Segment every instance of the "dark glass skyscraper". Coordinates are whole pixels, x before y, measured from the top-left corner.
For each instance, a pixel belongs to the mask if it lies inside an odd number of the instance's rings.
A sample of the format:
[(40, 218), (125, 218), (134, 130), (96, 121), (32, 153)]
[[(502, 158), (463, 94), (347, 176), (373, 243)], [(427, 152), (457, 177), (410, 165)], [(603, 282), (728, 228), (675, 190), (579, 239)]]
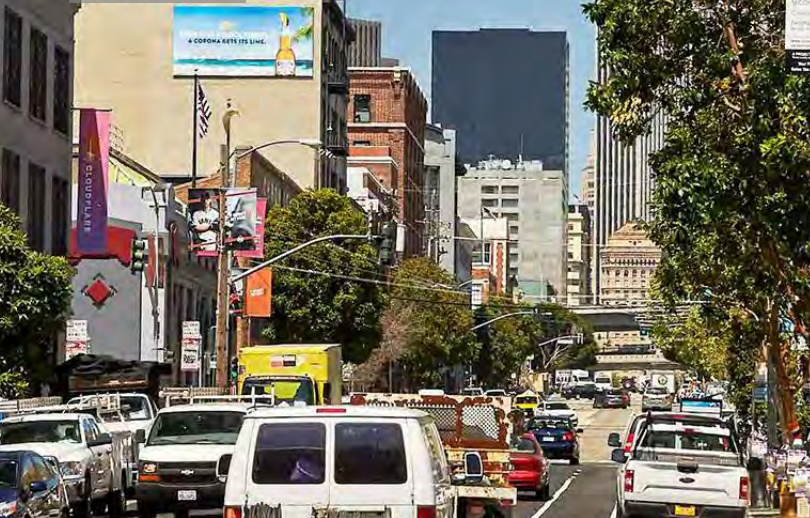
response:
[(482, 29), (478, 31), (434, 31), (432, 57), (432, 121), (457, 131), (460, 158), (467, 163), (476, 163), (493, 155), (498, 158), (517, 158), (521, 153), (524, 160), (542, 160), (546, 169), (562, 170), (568, 176), (569, 90), (569, 48), (566, 32), (536, 32), (525, 29)]

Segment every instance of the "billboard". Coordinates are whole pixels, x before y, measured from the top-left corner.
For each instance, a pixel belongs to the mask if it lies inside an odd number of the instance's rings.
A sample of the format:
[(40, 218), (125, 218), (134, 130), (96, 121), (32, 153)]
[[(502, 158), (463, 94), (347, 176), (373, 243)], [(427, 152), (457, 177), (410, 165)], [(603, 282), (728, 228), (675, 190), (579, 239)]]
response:
[(173, 70), (175, 76), (252, 77), (314, 77), (314, 7), (229, 6), (217, 5), (179, 5), (174, 7), (173, 32)]
[(189, 217), (189, 229), (192, 251), (201, 256), (216, 257), (219, 232), (219, 189), (189, 189), (189, 195), (188, 211)]
[(107, 254), (108, 250), (107, 232), (108, 222), (107, 183), (110, 136), (111, 112), (92, 109), (81, 109), (79, 126), (79, 162), (77, 200), (77, 249), (73, 251), (78, 257)]

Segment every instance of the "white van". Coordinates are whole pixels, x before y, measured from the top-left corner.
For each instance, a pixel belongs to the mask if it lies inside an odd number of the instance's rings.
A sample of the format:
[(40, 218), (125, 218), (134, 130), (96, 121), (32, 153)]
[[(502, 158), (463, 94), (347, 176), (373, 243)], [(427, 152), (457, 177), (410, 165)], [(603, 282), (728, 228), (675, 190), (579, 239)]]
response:
[(366, 518), (454, 518), (454, 498), (451, 476), (439, 433), (432, 417), (421, 411), (407, 409), (365, 406), (258, 409), (246, 415), (233, 455), (223, 455), (217, 470), (222, 479), (227, 473), (224, 518), (272, 517), (277, 518), (310, 518), (314, 516), (350, 515)]

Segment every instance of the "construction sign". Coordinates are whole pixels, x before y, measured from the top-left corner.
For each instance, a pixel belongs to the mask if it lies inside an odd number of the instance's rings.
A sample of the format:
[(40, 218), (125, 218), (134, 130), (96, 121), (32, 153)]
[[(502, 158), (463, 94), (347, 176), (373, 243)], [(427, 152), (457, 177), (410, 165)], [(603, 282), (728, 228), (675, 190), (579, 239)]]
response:
[(266, 268), (247, 277), (245, 292), (245, 315), (254, 318), (269, 318), (272, 313), (272, 268)]

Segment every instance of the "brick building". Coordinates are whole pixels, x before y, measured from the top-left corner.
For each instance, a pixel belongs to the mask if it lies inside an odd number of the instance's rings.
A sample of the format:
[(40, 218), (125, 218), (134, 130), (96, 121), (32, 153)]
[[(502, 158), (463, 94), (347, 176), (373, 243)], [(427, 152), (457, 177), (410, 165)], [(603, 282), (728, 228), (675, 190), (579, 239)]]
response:
[(350, 81), (349, 121), (348, 126), (350, 149), (349, 165), (359, 167), (367, 167), (375, 174), (383, 185), (393, 191), (398, 207), (397, 217), (405, 231), (403, 254), (404, 258), (421, 255), (423, 251), (425, 213), (424, 208), (424, 149), (427, 108), (427, 101), (414, 76), (408, 69), (399, 67), (383, 68), (368, 68), (357, 67), (349, 69)]

